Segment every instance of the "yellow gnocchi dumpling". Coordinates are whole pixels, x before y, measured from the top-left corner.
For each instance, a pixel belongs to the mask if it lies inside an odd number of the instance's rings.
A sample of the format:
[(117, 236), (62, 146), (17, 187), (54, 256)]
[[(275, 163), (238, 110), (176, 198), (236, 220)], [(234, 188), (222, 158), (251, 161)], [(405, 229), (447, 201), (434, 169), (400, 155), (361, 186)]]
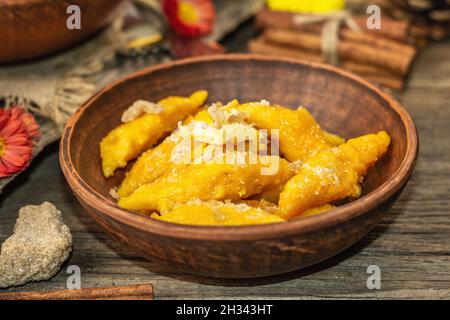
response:
[(197, 91), (189, 97), (181, 97), (173, 96), (163, 99), (156, 104), (158, 109), (155, 112), (145, 113), (130, 121), (122, 124), (110, 132), (100, 143), (100, 154), (102, 161), (102, 169), (105, 177), (111, 177), (116, 169), (125, 167), (129, 161), (135, 158), (163, 137), (176, 128), (177, 123), (198, 110), (205, 102), (208, 95), (206, 91)]
[(325, 204), (325, 205), (319, 207), (313, 208), (307, 210), (301, 215), (296, 218), (302, 218), (306, 217), (315, 216), (332, 210), (336, 208), (337, 207), (329, 204)]
[[(174, 132), (156, 147), (145, 152), (141, 155), (126, 175), (126, 176), (118, 190), (119, 197), (124, 197), (128, 196), (138, 188), (143, 185), (153, 182), (171, 169), (174, 164), (171, 160), (172, 152), (174, 148), (178, 143), (176, 137), (177, 132)], [(197, 121), (211, 123), (212, 119), (206, 109), (198, 111), (194, 116), (190, 116), (183, 122), (186, 126), (193, 121)]]
[(307, 159), (311, 156), (319, 152), (343, 143), (344, 139), (323, 131), (311, 115), (306, 109), (302, 108), (295, 110), (290, 109), (280, 106), (272, 106), (268, 104), (258, 103), (249, 103), (240, 105), (236, 109), (240, 112), (245, 113), (249, 122), (259, 129), (279, 129), (279, 145), (281, 154), (288, 160), (292, 162), (299, 160), (303, 161)]
[(298, 173), (293, 178), (289, 180), (280, 196), (278, 215), (285, 219), (289, 219), (303, 214), (306, 210), (324, 205), (348, 197), (356, 198), (360, 196), (361, 190), (360, 183), (363, 177), (367, 172), (387, 151), (390, 141), (389, 135), (386, 132), (382, 131), (376, 134), (371, 134), (350, 140), (340, 146), (323, 151), (310, 158), (303, 164)]
[(165, 172), (169, 171), (173, 164), (170, 160), (172, 149), (177, 144), (168, 137), (164, 141), (154, 148), (145, 152), (140, 156), (126, 176), (118, 190), (118, 194), (120, 198), (128, 196), (138, 188), (141, 186), (154, 181), (164, 174)]
[(267, 212), (259, 208), (255, 208), (244, 204), (236, 204), (213, 201), (209, 202), (194, 201), (194, 202), (178, 206), (168, 213), (161, 216), (156, 215), (153, 217), (159, 220), (175, 223), (192, 225), (215, 226), (228, 226), (251, 225), (283, 222), (284, 220), (276, 215)]
[[(260, 193), (267, 189), (274, 189), (280, 185), (284, 185), (294, 174), (286, 160), (275, 156), (264, 156), (255, 165), (247, 161), (243, 164), (211, 163), (205, 163), (174, 166), (170, 172), (154, 182), (140, 187), (129, 196), (120, 199), (118, 203), (120, 207), (130, 210), (146, 212), (156, 211), (163, 213), (170, 211), (176, 203), (185, 203), (193, 199), (208, 200), (225, 200), (238, 201)], [(265, 172), (273, 163), (279, 167), (272, 172)]]

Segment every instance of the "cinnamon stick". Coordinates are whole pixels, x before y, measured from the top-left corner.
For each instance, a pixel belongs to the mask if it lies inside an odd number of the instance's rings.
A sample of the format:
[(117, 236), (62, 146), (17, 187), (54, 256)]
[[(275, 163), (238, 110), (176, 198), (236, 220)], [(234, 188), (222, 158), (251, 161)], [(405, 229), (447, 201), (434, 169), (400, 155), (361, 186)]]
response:
[[(264, 9), (259, 12), (256, 17), (256, 26), (262, 29), (273, 27), (294, 30), (310, 32), (315, 32), (322, 29), (323, 23), (305, 24), (300, 24), (296, 22), (296, 18), (299, 14), (287, 12)], [(377, 29), (371, 30), (367, 28), (367, 16), (361, 16), (355, 15), (354, 18), (355, 21), (365, 33), (392, 39), (403, 42), (409, 42), (410, 38), (410, 34), (409, 32), (411, 25), (410, 21), (402, 20), (395, 20), (382, 16), (381, 29)], [(345, 28), (342, 29), (348, 31), (351, 29)]]
[[(356, 73), (370, 80), (378, 83), (382, 85), (396, 90), (400, 90), (403, 88), (404, 84), (403, 78), (395, 75), (379, 67), (371, 65), (355, 63), (351, 61), (342, 61), (339, 67), (345, 70)], [(254, 53), (289, 57), (314, 62), (322, 62), (322, 58), (320, 54), (302, 50), (300, 49), (281, 45), (267, 42), (262, 38), (249, 41), (249, 51)]]
[[(398, 52), (389, 50), (386, 50), (349, 40), (340, 40), (337, 49), (340, 58), (366, 64), (371, 64), (388, 69), (395, 73), (403, 76), (407, 74), (414, 59), (416, 51), (408, 52), (402, 51)], [(271, 28), (264, 31), (264, 38), (269, 42), (296, 47), (306, 50), (317, 52), (321, 52), (321, 36), (311, 33)]]
[[(318, 53), (314, 53), (296, 48), (272, 43), (266, 41), (262, 38), (255, 39), (257, 40), (252, 40), (249, 44), (249, 51), (254, 53), (265, 54), (273, 54), (286, 56), (305, 60), (315, 62), (322, 62), (322, 56)], [(340, 63), (339, 67), (349, 70), (356, 73), (373, 74), (389, 76), (397, 76), (387, 70), (374, 65), (358, 63), (352, 61), (344, 60)]]
[(0, 300), (153, 300), (153, 286), (150, 284), (141, 284), (137, 285), (120, 286), (97, 288), (90, 288), (75, 290), (64, 289), (66, 290), (45, 291), (19, 292), (14, 292), (0, 293)]
[(403, 52), (409, 56), (415, 56), (417, 52), (417, 46), (413, 45), (396, 41), (378, 36), (372, 33), (358, 33), (346, 28), (340, 31), (340, 38), (344, 40), (358, 42), (372, 46), (377, 48), (399, 52)]
[[(403, 51), (407, 54), (415, 54), (417, 50), (416, 46), (408, 43), (401, 42), (387, 38), (383, 37), (373, 33), (361, 32), (355, 32), (348, 28), (341, 28), (339, 32), (339, 38), (343, 40), (348, 40), (362, 43), (379, 48), (396, 51)], [(322, 32), (323, 25), (316, 24), (312, 24), (307, 27), (305, 27), (303, 31), (313, 33), (318, 35), (323, 33)], [(276, 25), (272, 26), (267, 26), (267, 28), (283, 29), (290, 30), (292, 29), (281, 28)]]

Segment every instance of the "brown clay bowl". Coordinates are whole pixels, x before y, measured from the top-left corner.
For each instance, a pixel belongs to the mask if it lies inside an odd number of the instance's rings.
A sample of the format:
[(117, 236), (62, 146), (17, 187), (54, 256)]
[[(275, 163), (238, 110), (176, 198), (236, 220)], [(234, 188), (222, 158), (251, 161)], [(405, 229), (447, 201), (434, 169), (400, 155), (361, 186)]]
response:
[[(0, 5), (0, 63), (9, 63), (27, 60), (49, 54), (67, 48), (80, 42), (111, 22), (120, 5), (125, 0), (76, 0), (72, 1), (52, 0), (1, 0)], [(81, 30), (69, 30), (66, 25), (68, 16), (67, 9), (69, 5), (78, 5), (81, 10)]]
[[(107, 232), (143, 257), (161, 262), (172, 268), (190, 273), (214, 277), (256, 277), (280, 274), (309, 266), (335, 255), (355, 243), (370, 231), (389, 210), (406, 184), (414, 168), (418, 151), (418, 137), (413, 121), (405, 110), (390, 96), (358, 77), (333, 67), (287, 59), (249, 55), (223, 55), (185, 60), (148, 68), (125, 78), (105, 88), (85, 103), (69, 121), (61, 139), (60, 158), (61, 166), (67, 180), (83, 207)], [(171, 224), (120, 209), (107, 193), (122, 180), (123, 172), (111, 179), (105, 179), (100, 170), (99, 141), (112, 129), (119, 124), (122, 112), (137, 99), (157, 100), (169, 95), (186, 95), (197, 89), (207, 89), (210, 93), (210, 103), (219, 100), (224, 102), (237, 98), (243, 102), (264, 99), (293, 108), (302, 105), (308, 108), (324, 128), (349, 138), (386, 129), (392, 137), (392, 144), (388, 153), (368, 175), (363, 183), (363, 196), (358, 200), (345, 204), (330, 212), (296, 221), (269, 225), (234, 227), (206, 227)]]

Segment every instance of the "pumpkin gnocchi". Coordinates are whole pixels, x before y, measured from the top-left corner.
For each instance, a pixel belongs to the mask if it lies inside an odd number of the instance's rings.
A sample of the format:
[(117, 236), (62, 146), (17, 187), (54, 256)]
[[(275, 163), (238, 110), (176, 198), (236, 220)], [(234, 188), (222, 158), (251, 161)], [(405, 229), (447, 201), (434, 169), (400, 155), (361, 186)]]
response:
[(119, 207), (151, 216), (155, 219), (175, 223), (211, 226), (230, 226), (275, 223), (318, 215), (334, 209), (337, 202), (347, 199), (355, 199), (361, 195), (361, 182), (367, 173), (388, 150), (390, 143), (390, 136), (384, 131), (347, 140), (323, 130), (309, 112), (305, 108), (290, 109), (277, 105), (272, 105), (266, 100), (241, 104), (237, 99), (225, 104), (218, 103), (202, 108), (208, 96), (207, 91), (197, 91), (189, 97), (169, 97), (156, 103), (138, 101), (122, 115), (122, 124), (108, 134), (100, 143), (103, 174), (107, 177), (113, 175), (115, 170), (123, 168), (133, 159), (137, 159), (114, 194)]
[(286, 185), (280, 196), (278, 214), (285, 219), (289, 219), (302, 214), (307, 210), (349, 197), (358, 198), (361, 193), (361, 188), (360, 183), (363, 177), (367, 172), (376, 162), (380, 158), (385, 154), (390, 143), (390, 136), (383, 131), (376, 134), (371, 134), (350, 140), (340, 146), (323, 151), (308, 159), (302, 166), (298, 174), (291, 179)]
[(169, 222), (194, 225), (213, 226), (218, 225), (227, 226), (250, 225), (283, 222), (284, 220), (278, 216), (265, 211), (260, 208), (255, 208), (245, 204), (235, 204), (228, 202), (221, 202), (211, 201), (207, 202), (201, 201), (194, 201), (194, 202), (181, 205), (166, 214), (154, 217), (157, 219)]
[(279, 161), (279, 170), (273, 175), (265, 175), (261, 174), (262, 163), (238, 165), (225, 163), (206, 163), (186, 165), (177, 165), (168, 173), (154, 182), (140, 187), (129, 196), (119, 200), (118, 205), (125, 209), (139, 211), (154, 211), (165, 212), (169, 211), (178, 203), (185, 203), (193, 199), (208, 200), (225, 200), (238, 201), (286, 183), (295, 173), (290, 170), (287, 160), (273, 156), (266, 156), (273, 159), (262, 158), (263, 161)]
[[(122, 118), (126, 120), (123, 124), (112, 130), (100, 143), (100, 152), (102, 163), (103, 173), (105, 177), (111, 177), (116, 169), (125, 167), (129, 161), (135, 158), (148, 148), (155, 144), (161, 138), (175, 129), (177, 123), (189, 115), (196, 112), (204, 103), (207, 98), (207, 91), (197, 91), (189, 97), (183, 97), (173, 96), (165, 98), (154, 104), (142, 100), (138, 101), (125, 112)], [(137, 108), (140, 104), (143, 111), (141, 114)], [(133, 114), (137, 114), (137, 118), (129, 118)]]

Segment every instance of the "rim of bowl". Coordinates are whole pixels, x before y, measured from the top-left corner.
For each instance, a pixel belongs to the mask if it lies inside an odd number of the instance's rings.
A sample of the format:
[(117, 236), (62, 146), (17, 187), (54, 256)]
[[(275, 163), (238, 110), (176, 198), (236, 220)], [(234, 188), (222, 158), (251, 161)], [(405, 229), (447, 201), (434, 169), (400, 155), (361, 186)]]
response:
[[(90, 206), (110, 218), (142, 231), (169, 237), (203, 240), (225, 240), (234, 241), (267, 239), (296, 234), (303, 234), (326, 228), (355, 218), (368, 212), (386, 201), (403, 187), (407, 182), (412, 173), (417, 159), (419, 143), (416, 127), (411, 117), (395, 98), (379, 89), (379, 88), (358, 76), (333, 66), (276, 56), (267, 56), (255, 54), (224, 54), (190, 58), (166, 63), (146, 68), (115, 81), (98, 92), (82, 105), (68, 121), (62, 135), (60, 146), (60, 165), (67, 180), (74, 193)], [(177, 224), (158, 220), (125, 210), (113, 205), (111, 200), (103, 196), (94, 190), (80, 177), (73, 164), (70, 154), (70, 142), (75, 125), (85, 110), (91, 106), (99, 96), (113, 89), (121, 83), (140, 76), (160, 70), (173, 68), (182, 65), (224, 60), (233, 61), (278, 61), (297, 64), (339, 74), (363, 85), (376, 94), (382, 97), (399, 116), (405, 128), (407, 146), (405, 155), (401, 164), (397, 170), (386, 182), (370, 193), (354, 201), (348, 203), (326, 213), (297, 220), (271, 224), (244, 226), (198, 226)]]

